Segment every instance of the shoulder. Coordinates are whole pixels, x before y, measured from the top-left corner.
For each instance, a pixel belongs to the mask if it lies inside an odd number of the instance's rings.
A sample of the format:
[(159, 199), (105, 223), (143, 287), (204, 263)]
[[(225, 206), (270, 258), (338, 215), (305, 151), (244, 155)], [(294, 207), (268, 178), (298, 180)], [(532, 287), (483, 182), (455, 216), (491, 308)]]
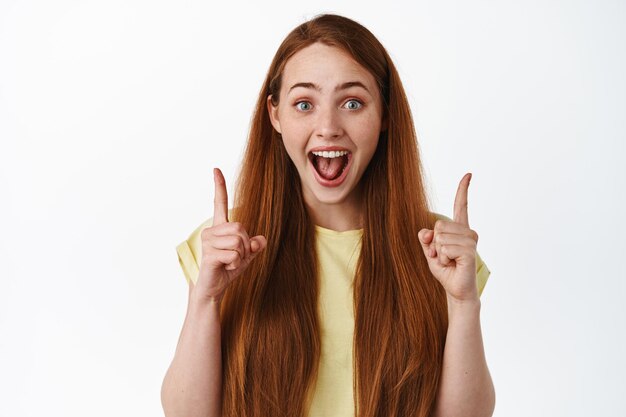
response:
[(439, 213), (434, 212), (430, 212), (430, 213), (436, 220), (440, 220), (453, 221), (453, 219), (449, 217)]

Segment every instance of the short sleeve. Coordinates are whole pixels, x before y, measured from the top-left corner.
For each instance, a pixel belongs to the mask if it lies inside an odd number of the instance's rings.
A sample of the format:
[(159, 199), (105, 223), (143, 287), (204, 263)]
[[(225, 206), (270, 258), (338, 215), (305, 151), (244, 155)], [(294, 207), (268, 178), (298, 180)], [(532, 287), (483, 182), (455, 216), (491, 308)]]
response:
[(477, 285), (479, 296), (482, 295), (483, 290), (486, 284), (490, 274), (491, 273), (487, 266), (481, 258), (477, 251), (476, 255), (477, 277), (476, 276)]
[[(491, 272), (480, 256), (478, 252), (476, 252), (476, 280), (479, 296), (481, 295), (486, 285), (488, 279)], [(452, 219), (448, 217), (438, 213), (432, 213), (438, 218), (444, 220), (452, 221)]]
[(177, 245), (176, 250), (181, 268), (188, 283), (193, 282), (195, 286), (197, 280), (202, 252), (201, 232), (204, 228), (212, 226), (213, 219), (209, 218), (201, 224), (190, 234), (188, 238)]

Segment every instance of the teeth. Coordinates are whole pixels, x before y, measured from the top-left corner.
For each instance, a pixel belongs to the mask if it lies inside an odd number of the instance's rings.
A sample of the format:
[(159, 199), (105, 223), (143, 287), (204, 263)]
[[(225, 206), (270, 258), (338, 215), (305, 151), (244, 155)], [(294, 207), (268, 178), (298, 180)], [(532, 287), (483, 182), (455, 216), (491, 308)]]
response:
[(316, 151), (311, 153), (317, 156), (321, 156), (325, 158), (334, 158), (342, 156), (348, 154), (348, 151)]

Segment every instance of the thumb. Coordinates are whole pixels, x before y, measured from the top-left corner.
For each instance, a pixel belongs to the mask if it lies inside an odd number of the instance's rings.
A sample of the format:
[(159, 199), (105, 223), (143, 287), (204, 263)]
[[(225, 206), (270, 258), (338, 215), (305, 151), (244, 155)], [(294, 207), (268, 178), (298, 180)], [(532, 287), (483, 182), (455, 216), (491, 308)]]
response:
[(430, 244), (432, 241), (434, 234), (433, 230), (427, 229), (421, 229), (418, 234), (418, 237), (425, 255), (428, 257), (430, 256)]
[(422, 244), (427, 246), (431, 243), (433, 236), (433, 231), (429, 229), (421, 229), (418, 234), (419, 239)]
[(265, 237), (261, 235), (257, 235), (257, 236), (252, 237), (250, 242), (251, 252), (255, 255), (257, 254), (267, 246), (267, 241)]

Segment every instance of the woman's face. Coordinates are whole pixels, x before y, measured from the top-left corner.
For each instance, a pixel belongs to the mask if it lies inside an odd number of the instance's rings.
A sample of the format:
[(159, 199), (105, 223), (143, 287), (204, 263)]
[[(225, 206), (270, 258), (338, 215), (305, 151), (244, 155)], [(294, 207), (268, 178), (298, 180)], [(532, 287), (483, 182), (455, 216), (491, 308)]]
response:
[(268, 108), (273, 126), (281, 135), (286, 150), (298, 171), (305, 200), (308, 206), (318, 209), (328, 208), (329, 204), (350, 204), (353, 208), (361, 205), (361, 193), (360, 180), (376, 149), (381, 130), (382, 104), (379, 91), (374, 77), (343, 50), (320, 43), (316, 43), (299, 51), (287, 61), (283, 73), (278, 107), (274, 107), (268, 97)]

